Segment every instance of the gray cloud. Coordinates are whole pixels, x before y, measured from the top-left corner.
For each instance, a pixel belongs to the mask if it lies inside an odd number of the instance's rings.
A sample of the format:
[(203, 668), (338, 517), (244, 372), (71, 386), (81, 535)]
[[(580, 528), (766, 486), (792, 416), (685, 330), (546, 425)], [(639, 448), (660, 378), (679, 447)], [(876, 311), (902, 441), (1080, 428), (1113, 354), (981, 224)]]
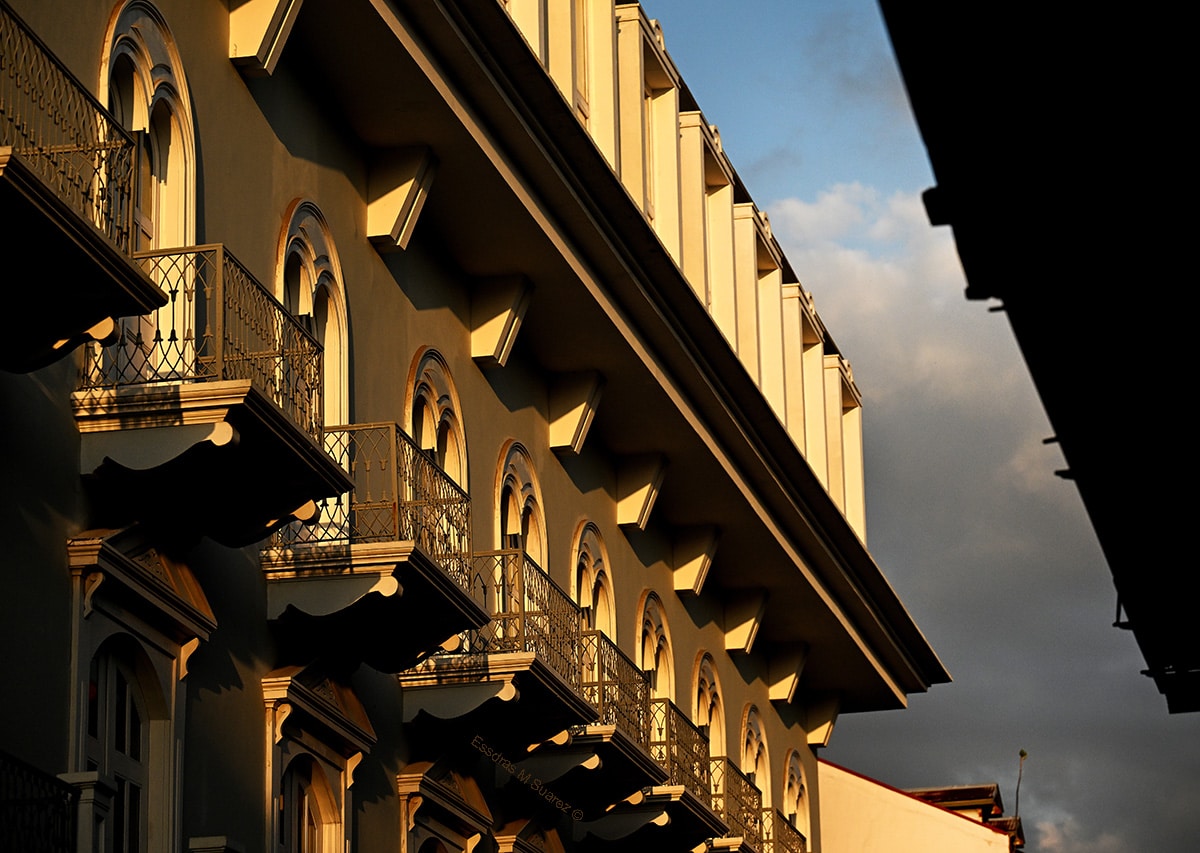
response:
[(1116, 606), (1111, 579), (1074, 487), (1052, 474), (1064, 464), (1056, 448), (1040, 441), (1051, 432), (1003, 315), (964, 300), (961, 269), (948, 230), (929, 228), (916, 193), (884, 194), (860, 183), (831, 186), (814, 201), (786, 199), (768, 205), (773, 229), (853, 368), (864, 395), (868, 494), (868, 545), (956, 680), (915, 698), (907, 711), (841, 719), (829, 752), (830, 759), (900, 787), (990, 781), (1000, 781), (1010, 811), (1014, 803), (1018, 749), (1029, 750), (1020, 800), (1031, 851), (1153, 853), (1193, 850), (1200, 835), (1199, 717), (1169, 717), (1151, 681), (1137, 674), (1144, 666), (1132, 637), (1110, 627)]

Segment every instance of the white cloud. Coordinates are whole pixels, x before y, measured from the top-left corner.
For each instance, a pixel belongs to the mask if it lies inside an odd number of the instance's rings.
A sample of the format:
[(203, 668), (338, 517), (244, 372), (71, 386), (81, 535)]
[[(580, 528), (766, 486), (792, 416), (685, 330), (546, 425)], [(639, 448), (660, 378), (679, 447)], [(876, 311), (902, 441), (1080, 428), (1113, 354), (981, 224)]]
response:
[(1039, 821), (1035, 824), (1038, 835), (1035, 848), (1042, 853), (1125, 853), (1131, 849), (1128, 841), (1111, 832), (1102, 832), (1097, 835), (1088, 834), (1074, 817), (1068, 817), (1055, 821)]

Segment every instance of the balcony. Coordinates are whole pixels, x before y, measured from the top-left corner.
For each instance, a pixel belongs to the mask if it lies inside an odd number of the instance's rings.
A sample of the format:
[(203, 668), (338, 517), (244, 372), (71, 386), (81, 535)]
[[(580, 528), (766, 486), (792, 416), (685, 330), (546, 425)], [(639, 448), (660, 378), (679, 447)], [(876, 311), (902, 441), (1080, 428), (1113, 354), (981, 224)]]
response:
[(664, 828), (649, 827), (638, 836), (639, 842), (667, 849), (693, 849), (707, 839), (724, 835), (727, 827), (712, 809), (711, 769), (708, 737), (672, 702), (665, 699), (655, 699), (650, 702), (649, 750), (652, 757), (666, 772), (666, 780), (650, 788), (644, 807), (659, 807), (665, 809), (671, 820)]
[(743, 773), (726, 757), (714, 757), (709, 760), (713, 810), (728, 826), (727, 838), (742, 838), (743, 849), (762, 850), (762, 816), (761, 793), (750, 779)]
[(331, 427), (324, 432), (325, 452), (349, 473), (354, 485), (349, 495), (322, 501), (316, 521), (307, 524), (293, 523), (280, 529), (268, 540), (261, 559), (268, 582), (268, 611), (276, 627), (286, 661), (298, 664), (330, 652), (364, 662), (383, 672), (399, 672), (462, 631), (482, 628), (488, 621), (483, 588), (472, 585), (470, 498), (395, 422)]
[[(445, 650), (399, 676), (406, 691), (405, 708), (406, 722), (417, 720), (443, 739), (457, 736), (472, 739), (470, 732), (488, 738), (489, 747), (506, 753), (513, 748), (523, 757), (531, 746), (554, 736), (558, 744), (567, 742), (566, 729), (593, 721), (598, 715), (582, 694), (581, 612), (567, 594), (523, 550), (511, 549), (476, 553), (473, 558), (471, 585), (481, 596), (491, 620), (479, 629), (467, 631)], [(423, 738), (413, 739), (418, 747)]]
[(42, 853), (74, 853), (76, 838), (75, 823), (78, 793), (74, 787), (0, 751), (0, 851), (38, 851)]
[(140, 520), (162, 536), (188, 542), (203, 534), (234, 547), (261, 540), (283, 521), (315, 515), (317, 500), (347, 491), (351, 479), (322, 446), (322, 350), (305, 328), (221, 244), (134, 255), (138, 265), (170, 295), (167, 304), (148, 316), (123, 321), (114, 343), (87, 347), (79, 388), (72, 399), (82, 439), (81, 462), (94, 507), (104, 508), (97, 523), (114, 527)]
[(650, 683), (647, 675), (600, 630), (583, 630), (581, 634), (581, 694), (599, 717), (594, 723), (572, 727), (569, 742), (552, 750), (545, 750), (529, 760), (528, 765), (561, 796), (585, 812), (588, 831), (610, 841), (628, 836), (657, 815), (640, 809), (640, 819), (626, 810), (617, 815), (612, 809), (645, 789), (662, 783), (667, 773), (650, 755)]
[(763, 808), (762, 813), (762, 838), (761, 853), (807, 853), (807, 843), (804, 835), (797, 830), (787, 818), (775, 808)]
[(7, 289), (8, 310), (19, 322), (12, 323), (0, 340), (0, 370), (26, 372), (56, 361), (87, 340), (111, 336), (115, 318), (146, 313), (165, 303), (165, 296), (143, 270), (129, 260), (137, 143), (6, 5), (0, 1), (0, 201), (6, 245), (36, 269), (36, 283), (24, 280)]

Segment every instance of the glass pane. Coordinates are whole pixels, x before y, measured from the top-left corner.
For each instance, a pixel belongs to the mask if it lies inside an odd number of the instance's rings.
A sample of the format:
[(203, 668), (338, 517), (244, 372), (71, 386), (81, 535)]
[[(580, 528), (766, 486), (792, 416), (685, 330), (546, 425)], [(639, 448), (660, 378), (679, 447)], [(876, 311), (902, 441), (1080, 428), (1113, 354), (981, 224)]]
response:
[(118, 753), (127, 754), (127, 725), (128, 685), (123, 674), (118, 668), (115, 675), (115, 700), (114, 719), (112, 724), (115, 728), (114, 737), (114, 747)]

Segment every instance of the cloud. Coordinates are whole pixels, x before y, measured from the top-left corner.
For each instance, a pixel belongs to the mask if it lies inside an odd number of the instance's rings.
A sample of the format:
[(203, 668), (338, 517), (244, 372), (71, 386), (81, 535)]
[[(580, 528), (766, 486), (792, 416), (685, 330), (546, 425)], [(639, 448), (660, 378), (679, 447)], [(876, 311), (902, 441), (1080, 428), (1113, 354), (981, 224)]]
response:
[(1108, 832), (1093, 834), (1086, 833), (1074, 817), (1068, 817), (1060, 821), (1038, 821), (1035, 826), (1039, 837), (1037, 848), (1042, 853), (1125, 853), (1130, 849), (1128, 841), (1115, 834)]
[(1144, 666), (1132, 637), (1111, 628), (1116, 600), (1106, 566), (1074, 485), (1052, 474), (1064, 465), (1058, 446), (1041, 442), (1051, 431), (1004, 314), (963, 298), (964, 279), (949, 229), (929, 227), (918, 192), (884, 193), (864, 181), (829, 185), (809, 199), (787, 198), (767, 205), (772, 228), (842, 353), (852, 361), (863, 394), (869, 548), (957, 682), (912, 699), (912, 708), (900, 714), (851, 715), (839, 722), (829, 758), (897, 786), (999, 781), (1011, 809), (1018, 747), (1031, 750), (1020, 801), (1031, 849), (1058, 853), (1187, 850), (1200, 827), (1193, 808), (1200, 784), (1192, 779), (1200, 751), (1194, 723), (1166, 720), (1160, 697), (1138, 672)]

